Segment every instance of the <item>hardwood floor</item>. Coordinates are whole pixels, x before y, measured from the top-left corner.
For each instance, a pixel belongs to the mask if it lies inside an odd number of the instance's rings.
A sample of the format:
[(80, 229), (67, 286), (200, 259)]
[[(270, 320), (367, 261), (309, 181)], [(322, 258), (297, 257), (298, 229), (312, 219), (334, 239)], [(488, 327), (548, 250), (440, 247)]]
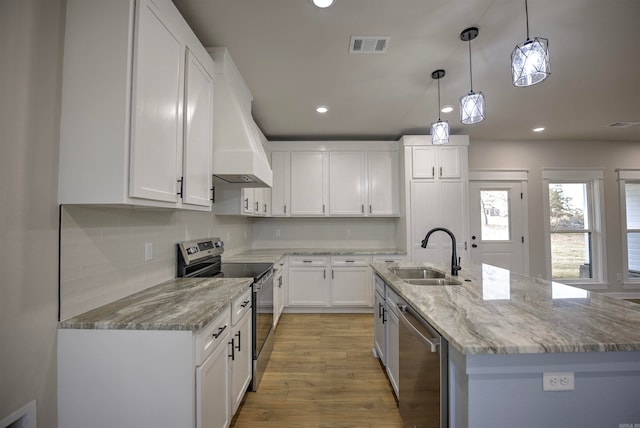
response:
[(391, 387), (377, 359), (373, 357), (373, 316), (368, 314), (283, 314), (274, 336), (274, 350), (257, 392), (248, 392), (230, 426), (235, 428), (256, 427), (365, 427), (402, 428), (402, 423)]

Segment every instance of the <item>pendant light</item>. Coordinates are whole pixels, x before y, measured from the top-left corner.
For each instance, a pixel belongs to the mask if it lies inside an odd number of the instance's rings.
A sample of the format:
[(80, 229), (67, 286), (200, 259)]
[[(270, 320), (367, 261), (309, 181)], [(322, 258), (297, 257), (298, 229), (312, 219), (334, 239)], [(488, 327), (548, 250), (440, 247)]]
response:
[(512, 79), (514, 85), (518, 87), (527, 87), (541, 82), (547, 78), (550, 73), (550, 69), (548, 45), (548, 39), (536, 37), (532, 40), (529, 37), (528, 9), (527, 0), (525, 0), (526, 27), (527, 35), (527, 39), (522, 43), (516, 46), (513, 51), (511, 57)]
[(460, 35), (461, 40), (469, 42), (469, 56), (470, 80), (471, 84), (469, 93), (460, 98), (460, 114), (461, 122), (466, 125), (473, 124), (483, 121), (485, 118), (485, 100), (482, 92), (475, 93), (473, 89), (472, 64), (471, 59), (471, 40), (475, 39), (478, 35), (479, 31), (477, 27), (471, 27), (464, 30)]
[(447, 121), (442, 121), (440, 117), (440, 79), (445, 76), (445, 70), (439, 69), (432, 72), (431, 77), (437, 80), (438, 84), (438, 108), (439, 116), (437, 122), (432, 123), (431, 129), (432, 145), (438, 145), (448, 143), (449, 139), (449, 125)]

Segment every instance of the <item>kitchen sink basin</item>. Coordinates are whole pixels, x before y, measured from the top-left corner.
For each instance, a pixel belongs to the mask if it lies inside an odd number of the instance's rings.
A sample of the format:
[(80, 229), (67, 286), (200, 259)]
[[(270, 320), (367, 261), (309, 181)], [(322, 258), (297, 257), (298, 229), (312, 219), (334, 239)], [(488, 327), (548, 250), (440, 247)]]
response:
[(396, 267), (390, 269), (395, 275), (404, 280), (412, 279), (444, 279), (446, 274), (432, 269), (421, 267)]
[(414, 285), (431, 286), (456, 285), (460, 285), (462, 283), (453, 279), (441, 278), (426, 278), (422, 279), (405, 279), (404, 282)]

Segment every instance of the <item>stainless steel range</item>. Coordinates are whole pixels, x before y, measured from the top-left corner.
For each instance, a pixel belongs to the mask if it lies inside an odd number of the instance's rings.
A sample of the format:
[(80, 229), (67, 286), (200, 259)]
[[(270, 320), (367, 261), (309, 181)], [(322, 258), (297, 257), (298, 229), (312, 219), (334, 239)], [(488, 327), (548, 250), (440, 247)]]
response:
[(214, 277), (237, 278), (253, 278), (252, 288), (253, 292), (252, 306), (253, 334), (253, 375), (250, 390), (256, 391), (272, 351), (273, 301), (273, 289), (274, 275), (272, 263), (221, 263), (221, 256), (224, 251), (224, 243), (218, 238), (209, 238), (200, 240), (188, 241), (177, 244), (177, 277)]

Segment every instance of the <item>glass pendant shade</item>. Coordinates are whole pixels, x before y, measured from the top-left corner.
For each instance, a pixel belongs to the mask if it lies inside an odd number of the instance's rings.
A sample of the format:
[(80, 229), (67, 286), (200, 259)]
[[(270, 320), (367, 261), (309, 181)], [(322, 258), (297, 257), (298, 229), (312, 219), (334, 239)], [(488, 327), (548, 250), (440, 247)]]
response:
[(534, 85), (541, 82), (548, 77), (550, 73), (550, 69), (548, 45), (548, 39), (535, 37), (534, 39), (528, 39), (524, 42), (516, 46), (511, 56), (513, 85), (517, 87), (524, 87)]
[(431, 128), (432, 145), (439, 145), (448, 143), (449, 139), (449, 125), (447, 121), (441, 121), (440, 119), (436, 122), (432, 123)]
[(472, 91), (460, 98), (460, 112), (461, 122), (466, 125), (473, 124), (483, 121), (485, 118), (485, 102), (484, 95), (480, 92), (476, 93)]

